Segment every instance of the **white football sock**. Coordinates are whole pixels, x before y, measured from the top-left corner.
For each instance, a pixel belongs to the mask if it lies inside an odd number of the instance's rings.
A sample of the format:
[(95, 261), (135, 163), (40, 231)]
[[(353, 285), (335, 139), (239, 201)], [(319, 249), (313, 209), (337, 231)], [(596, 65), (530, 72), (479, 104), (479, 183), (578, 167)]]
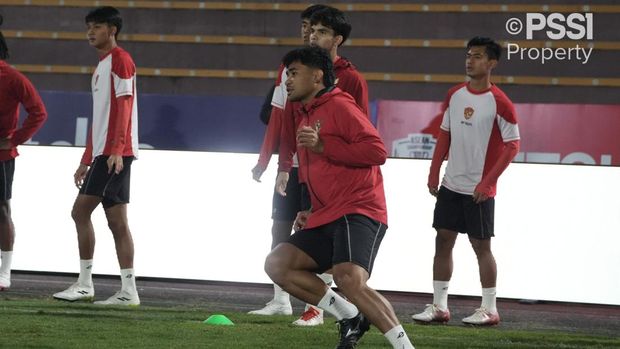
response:
[(317, 306), (322, 309), (326, 311), (335, 317), (339, 321), (343, 319), (349, 319), (354, 317), (358, 315), (359, 311), (355, 305), (349, 302), (335, 292), (330, 288), (328, 288), (327, 292), (319, 302)]
[(120, 270), (122, 286), (121, 290), (134, 294), (137, 294), (137, 290), (136, 285), (134, 269), (133, 268), (129, 268), (127, 269), (122, 269)]
[(10, 277), (12, 258), (13, 251), (1, 251), (0, 254), (1, 263), (0, 270), (0, 275), (2, 275), (6, 277)]
[(78, 278), (78, 282), (80, 285), (87, 286), (92, 286), (92, 268), (93, 260), (91, 259), (89, 260), (80, 260), (80, 273)]
[(318, 277), (327, 285), (331, 287), (333, 283), (333, 276), (332, 274), (324, 273), (322, 274), (317, 274)]
[(482, 302), (481, 306), (487, 310), (491, 312), (495, 312), (497, 311), (496, 304), (496, 287), (491, 287), (493, 288), (482, 288)]
[(449, 281), (441, 281), (433, 280), (433, 287), (434, 293), (433, 302), (436, 306), (442, 310), (448, 309), (448, 293)]
[(384, 335), (395, 349), (414, 349), (414, 347), (410, 341), (402, 326), (403, 325), (399, 325), (386, 332)]
[(273, 300), (275, 303), (282, 304), (289, 304), (290, 302), (290, 298), (289, 294), (276, 284), (274, 284), (274, 295)]

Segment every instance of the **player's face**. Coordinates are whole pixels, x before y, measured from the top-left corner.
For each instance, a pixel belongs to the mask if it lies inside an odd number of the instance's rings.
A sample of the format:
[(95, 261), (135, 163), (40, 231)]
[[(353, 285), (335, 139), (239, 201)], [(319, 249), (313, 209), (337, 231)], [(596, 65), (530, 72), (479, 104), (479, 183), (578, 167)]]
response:
[(320, 24), (311, 25), (310, 44), (312, 46), (317, 46), (330, 51), (334, 48), (338, 46), (342, 40), (342, 36), (339, 35), (335, 36), (335, 32), (331, 29)]
[(100, 23), (88, 22), (87, 25), (87, 38), (91, 46), (99, 49), (104, 48), (110, 44), (114, 40), (114, 36), (116, 32), (116, 26), (111, 26), (105, 23)]
[(301, 25), (301, 37), (304, 43), (304, 45), (309, 45), (310, 41), (311, 28), (310, 21), (309, 19), (303, 19)]
[(491, 70), (495, 67), (497, 61), (489, 59), (484, 46), (474, 46), (469, 49), (466, 54), (466, 73), (468, 77), (475, 79), (481, 78), (489, 74)]
[(287, 68), (287, 79), (285, 83), (289, 100), (294, 102), (299, 101), (306, 103), (312, 99), (320, 87), (320, 83), (322, 78), (322, 74), (319, 74), (320, 70), (310, 68), (297, 61), (290, 64)]

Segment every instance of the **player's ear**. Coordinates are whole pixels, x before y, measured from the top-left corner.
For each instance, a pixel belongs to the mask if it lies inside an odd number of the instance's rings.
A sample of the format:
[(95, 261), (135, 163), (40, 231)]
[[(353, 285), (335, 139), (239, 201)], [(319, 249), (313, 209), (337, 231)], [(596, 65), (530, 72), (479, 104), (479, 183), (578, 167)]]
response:
[(342, 35), (336, 35), (334, 38), (335, 42), (334, 43), (336, 47), (340, 46), (343, 41), (343, 39), (344, 39)]
[(118, 30), (118, 28), (116, 26), (112, 25), (108, 25), (111, 31), (111, 35), (115, 37)]
[(323, 71), (320, 69), (315, 69), (313, 73), (313, 82), (316, 84), (322, 83), (323, 81)]
[(493, 70), (494, 69), (496, 68), (498, 64), (498, 60), (494, 59), (490, 59), (492, 60), (489, 60), (489, 69)]

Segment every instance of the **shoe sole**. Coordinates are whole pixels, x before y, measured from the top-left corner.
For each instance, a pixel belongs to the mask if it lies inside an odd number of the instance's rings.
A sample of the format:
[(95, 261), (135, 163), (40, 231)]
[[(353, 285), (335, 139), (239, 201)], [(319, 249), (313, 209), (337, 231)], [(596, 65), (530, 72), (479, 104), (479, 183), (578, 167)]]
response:
[(294, 322), (293, 321), (292, 325), (300, 327), (308, 327), (319, 326), (324, 324), (324, 322), (317, 323), (313, 324), (309, 324), (303, 323), (305, 324)]
[(471, 323), (463, 322), (464, 325), (466, 325), (466, 327), (489, 327), (498, 326), (500, 322), (492, 323), (481, 324), (477, 324)]
[(89, 297), (74, 299), (73, 300), (59, 297), (55, 296), (53, 296), (54, 299), (62, 301), (71, 302), (87, 302), (92, 303), (94, 300), (94, 295), (93, 297)]
[(445, 325), (450, 321), (448, 320), (438, 320), (426, 321), (414, 319), (411, 319), (415, 322), (414, 323), (422, 325)]
[(136, 308), (140, 306), (140, 304), (104, 304), (95, 302), (94, 305), (99, 306), (118, 307), (132, 307)]

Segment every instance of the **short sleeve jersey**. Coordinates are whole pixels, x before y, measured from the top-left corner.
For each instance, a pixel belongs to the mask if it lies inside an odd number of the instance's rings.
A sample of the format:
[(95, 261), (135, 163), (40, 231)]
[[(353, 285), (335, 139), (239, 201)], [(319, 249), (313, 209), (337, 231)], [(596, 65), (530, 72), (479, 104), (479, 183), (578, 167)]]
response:
[(519, 130), (514, 105), (504, 93), (495, 85), (484, 91), (473, 91), (466, 82), (451, 89), (444, 104), (446, 108), (443, 114), (441, 129), (450, 133), (450, 145), (448, 162), (442, 184), (453, 191), (468, 195), (473, 194), (475, 188), (480, 182), (483, 177), (497, 161), (504, 147), (504, 143), (520, 139)]

